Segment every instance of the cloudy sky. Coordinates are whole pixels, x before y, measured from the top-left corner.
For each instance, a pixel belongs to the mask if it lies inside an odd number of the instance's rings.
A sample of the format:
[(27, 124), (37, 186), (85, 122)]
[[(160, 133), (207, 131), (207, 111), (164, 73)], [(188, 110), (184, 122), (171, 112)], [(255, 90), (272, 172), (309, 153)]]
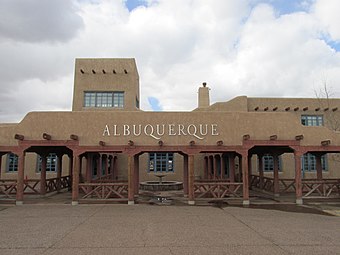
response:
[(0, 0), (0, 122), (18, 122), (30, 111), (70, 110), (73, 90), (74, 58), (112, 58), (119, 57), (136, 58), (140, 76), (141, 92), (141, 108), (145, 110), (193, 110), (197, 104), (197, 90), (202, 82), (207, 82), (211, 90), (211, 102), (226, 101), (236, 96), (242, 95), (262, 97), (315, 97), (315, 93), (326, 83), (333, 96), (340, 97), (340, 0), (126, 0)]

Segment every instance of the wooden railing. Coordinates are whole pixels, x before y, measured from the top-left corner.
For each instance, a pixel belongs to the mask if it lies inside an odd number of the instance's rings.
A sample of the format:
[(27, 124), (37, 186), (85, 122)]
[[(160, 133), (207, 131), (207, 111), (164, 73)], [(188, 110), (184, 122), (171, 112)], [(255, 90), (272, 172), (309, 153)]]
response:
[(0, 199), (1, 197), (9, 199), (15, 199), (15, 196), (12, 195), (16, 193), (16, 180), (0, 180)]
[(237, 197), (241, 197), (241, 195), (240, 191), (243, 184), (238, 182), (231, 182), (224, 180), (202, 180), (198, 181), (194, 181), (194, 194), (195, 198), (218, 198)]
[(127, 201), (128, 199), (128, 183), (126, 182), (103, 182), (101, 183), (83, 183), (79, 184), (80, 198), (80, 200), (102, 200), (123, 201)]
[[(340, 179), (332, 179), (329, 178), (320, 180), (314, 179), (302, 179), (302, 189), (303, 197), (321, 197), (340, 196)], [(261, 185), (261, 181), (259, 175), (251, 175), (251, 180), (250, 184), (252, 188), (253, 187), (267, 191), (274, 192), (274, 178), (268, 177), (263, 177), (262, 186)], [(295, 179), (289, 178), (279, 178), (279, 190), (280, 194), (285, 193), (291, 193), (296, 191), (295, 183)]]
[(56, 191), (60, 191), (61, 189), (70, 188), (72, 184), (71, 183), (71, 177), (69, 176), (64, 176), (59, 179), (57, 178), (51, 178), (46, 180), (46, 192), (48, 193)]

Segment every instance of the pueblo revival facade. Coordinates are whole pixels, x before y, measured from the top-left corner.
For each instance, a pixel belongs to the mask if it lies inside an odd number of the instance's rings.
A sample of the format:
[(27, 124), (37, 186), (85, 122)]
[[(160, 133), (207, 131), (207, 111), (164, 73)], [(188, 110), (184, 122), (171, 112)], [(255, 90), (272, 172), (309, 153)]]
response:
[(72, 204), (89, 201), (127, 201), (130, 205), (139, 201), (145, 191), (156, 192), (154, 188), (167, 189), (176, 188), (176, 192), (191, 205), (201, 199), (239, 199), (244, 205), (251, 203), (250, 192), (262, 192), (273, 196), (292, 195), (298, 204), (311, 197), (339, 197), (340, 193), (340, 121), (339, 117), (340, 99), (276, 98), (251, 98), (240, 96), (229, 101), (210, 104), (209, 89), (205, 82), (198, 90), (198, 106), (195, 110), (186, 112), (143, 112), (139, 107), (140, 98), (139, 77), (134, 59), (76, 59), (72, 112), (29, 112), (20, 123), (0, 124), (0, 199), (15, 201), (18, 205), (36, 195), (65, 191), (72, 192)]

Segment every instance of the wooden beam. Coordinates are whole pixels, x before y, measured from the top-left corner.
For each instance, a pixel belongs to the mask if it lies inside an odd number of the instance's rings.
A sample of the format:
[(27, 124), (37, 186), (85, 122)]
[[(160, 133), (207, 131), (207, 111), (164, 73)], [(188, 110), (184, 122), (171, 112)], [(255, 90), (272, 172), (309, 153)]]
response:
[(339, 109), (336, 107), (331, 110), (334, 112), (338, 110)]
[(289, 111), (290, 109), (290, 107), (286, 107), (285, 110), (285, 111)]
[(76, 135), (72, 134), (70, 136), (71, 141), (72, 140), (78, 141), (79, 139), (80, 138)]
[(134, 144), (135, 143), (131, 140), (129, 140), (128, 143), (129, 146), (133, 146)]
[(221, 140), (220, 140), (216, 142), (217, 146), (222, 146), (223, 145), (223, 141)]
[(320, 107), (319, 107), (315, 109), (315, 111), (319, 111), (320, 109)]
[(43, 133), (43, 139), (47, 140), (51, 140), (52, 139), (51, 135), (47, 134), (48, 133)]
[(303, 110), (303, 111), (307, 111), (308, 109), (308, 107), (304, 107)]
[(265, 106), (264, 111), (268, 111), (268, 109), (270, 108), (266, 107)]
[(277, 111), (278, 107), (274, 107), (273, 110), (273, 111)]
[(249, 140), (250, 139), (250, 135), (249, 134), (245, 134), (244, 136), (243, 134), (243, 140)]
[(299, 107), (295, 107), (294, 110), (294, 111), (298, 111), (299, 109)]
[(84, 74), (84, 70), (82, 69), (80, 69), (80, 71), (83, 75)]
[(327, 146), (330, 145), (331, 141), (329, 139), (327, 140), (321, 141), (321, 145), (323, 146)]
[(164, 143), (161, 139), (159, 142), (158, 140), (158, 145), (161, 146), (163, 146)]
[(99, 141), (99, 145), (101, 146), (105, 146), (107, 144), (103, 141)]
[(271, 135), (270, 138), (270, 140), (277, 140), (277, 135)]
[(23, 141), (24, 139), (24, 135), (16, 134), (15, 133), (14, 138), (17, 140)]
[(106, 72), (103, 68), (102, 70), (103, 74), (106, 74)]
[(304, 136), (302, 135), (296, 135), (295, 137), (295, 141), (296, 140), (298, 141), (303, 140)]
[(194, 146), (195, 144), (195, 140), (194, 142), (193, 140), (189, 142), (190, 147), (191, 146)]
[(254, 108), (255, 111), (258, 111), (259, 109), (258, 105), (257, 107)]
[(95, 74), (96, 74), (95, 70), (93, 69), (92, 68), (92, 73)]

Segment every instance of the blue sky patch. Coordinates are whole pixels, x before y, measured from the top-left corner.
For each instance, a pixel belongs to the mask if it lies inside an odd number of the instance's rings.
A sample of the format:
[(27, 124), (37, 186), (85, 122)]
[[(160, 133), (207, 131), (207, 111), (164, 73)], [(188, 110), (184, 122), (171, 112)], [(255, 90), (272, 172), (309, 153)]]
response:
[(134, 9), (140, 6), (144, 6), (147, 7), (147, 2), (144, 0), (126, 0), (125, 3), (125, 4), (129, 11), (130, 12)]
[(313, 4), (314, 0), (253, 0), (252, 4), (255, 6), (256, 5), (262, 3), (268, 4), (274, 7), (274, 8), (278, 13), (280, 15), (303, 11), (308, 11), (309, 7)]
[(148, 101), (153, 111), (161, 111), (163, 110), (158, 99), (154, 97), (148, 97)]

